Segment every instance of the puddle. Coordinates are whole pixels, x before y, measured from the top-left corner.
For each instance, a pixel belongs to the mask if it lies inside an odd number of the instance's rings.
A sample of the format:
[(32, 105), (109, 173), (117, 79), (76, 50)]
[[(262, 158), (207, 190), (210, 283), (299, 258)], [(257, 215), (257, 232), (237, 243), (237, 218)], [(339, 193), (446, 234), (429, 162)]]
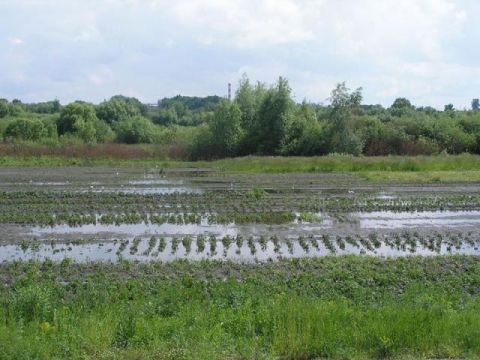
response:
[(72, 227), (68, 225), (58, 225), (51, 227), (36, 227), (32, 228), (30, 235), (41, 237), (48, 235), (96, 235), (101, 236), (107, 234), (110, 236), (121, 235), (137, 236), (158, 235), (196, 235), (205, 234), (219, 236), (236, 236), (238, 231), (236, 226), (232, 224), (226, 225), (212, 225), (204, 222), (200, 224), (171, 224), (167, 223), (161, 224), (153, 224), (142, 222), (138, 224), (122, 224), (118, 225), (112, 224), (87, 224), (76, 227)]
[[(362, 254), (370, 256), (396, 257), (417, 255), (430, 256), (451, 254), (480, 255), (480, 251), (476, 246), (465, 244), (455, 247), (442, 242), (440, 251), (433, 251), (418, 245), (413, 253), (410, 249), (400, 250), (382, 243), (377, 249), (371, 250), (347, 244), (341, 250), (336, 243), (333, 252), (320, 240), (305, 239), (303, 245), (298, 240), (280, 241), (275, 244), (272, 240), (262, 244), (257, 241), (249, 243), (245, 238), (239, 247), (234, 238), (227, 247), (222, 241), (210, 242), (207, 236), (203, 246), (199, 247), (195, 239), (185, 246), (180, 238), (175, 241), (170, 238), (166, 239), (164, 248), (159, 248), (160, 240), (155, 241), (153, 247), (150, 238), (144, 238), (140, 240), (134, 249), (134, 240), (122, 241), (99, 243), (90, 243), (78, 245), (68, 244), (39, 244), (33, 249), (23, 249), (17, 245), (8, 245), (0, 246), (0, 262), (26, 261), (33, 260), (42, 261), (47, 259), (58, 261), (69, 259), (75, 262), (116, 262), (122, 259), (144, 262), (150, 262), (154, 261), (167, 262), (182, 259), (196, 261), (208, 259), (213, 260), (228, 260), (238, 262), (274, 261), (283, 258), (317, 257), (333, 255)], [(306, 242), (308, 249), (304, 246)]]
[(199, 194), (204, 193), (202, 189), (190, 187), (141, 187), (125, 186), (121, 185), (120, 187), (103, 187), (105, 186), (97, 187), (92, 187), (88, 190), (83, 190), (86, 191), (101, 193), (115, 193), (138, 194), (167, 194), (182, 193)]
[(453, 211), (409, 212), (392, 212), (386, 211), (384, 212), (358, 213), (354, 214), (359, 220), (360, 227), (364, 229), (394, 229), (403, 228), (426, 227), (467, 227), (480, 225), (480, 211)]
[(95, 219), (96, 223), (77, 225), (60, 224), (51, 226), (35, 226), (30, 228), (29, 232), (21, 231), (17, 230), (24, 235), (38, 237), (69, 235), (92, 235), (111, 236), (126, 235), (135, 236), (158, 235), (187, 235), (212, 234), (218, 236), (235, 236), (239, 234), (246, 236), (258, 234), (266, 234), (270, 232), (274, 229), (282, 232), (297, 233), (301, 233), (305, 232), (309, 233), (326, 229), (332, 228), (333, 224), (333, 220), (323, 213), (312, 214), (312, 222), (300, 220), (300, 213), (295, 213), (295, 218), (291, 223), (281, 224), (236, 224), (232, 222), (228, 224), (209, 223), (209, 218), (211, 214), (205, 214), (197, 218), (199, 223), (190, 223), (182, 224), (167, 222), (167, 218), (171, 216), (175, 218), (179, 215), (183, 215), (182, 219), (186, 219), (191, 213), (176, 214), (168, 213), (163, 215), (166, 222), (162, 223), (150, 222), (150, 220), (142, 221), (138, 223), (102, 224), (102, 215), (97, 214)]
[(394, 200), (398, 198), (397, 196), (383, 192), (376, 196), (376, 199), (383, 200)]
[(157, 185), (184, 185), (184, 180), (163, 179), (146, 179), (142, 180), (133, 180), (128, 182), (129, 185), (142, 185), (146, 186)]

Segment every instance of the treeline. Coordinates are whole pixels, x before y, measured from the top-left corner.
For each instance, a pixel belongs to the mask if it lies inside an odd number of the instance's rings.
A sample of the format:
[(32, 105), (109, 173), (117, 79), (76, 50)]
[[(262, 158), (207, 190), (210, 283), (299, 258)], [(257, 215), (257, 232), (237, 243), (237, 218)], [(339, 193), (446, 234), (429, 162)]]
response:
[(157, 144), (173, 149), (177, 156), (192, 159), (229, 157), (253, 154), (270, 155), (322, 155), (332, 153), (375, 155), (411, 155), (445, 153), (480, 153), (480, 113), (477, 106), (472, 105), (472, 111), (458, 111), (451, 105), (446, 105), (443, 111), (428, 107), (415, 107), (406, 98), (398, 98), (388, 109), (378, 105), (362, 105), (362, 89), (349, 90), (344, 83), (338, 84), (331, 94), (328, 105), (303, 102), (299, 104), (293, 100), (292, 91), (286, 79), (280, 77), (278, 82), (270, 86), (260, 83), (252, 84), (245, 75), (240, 81), (234, 99), (230, 101), (214, 96), (202, 98), (179, 96), (160, 100), (156, 106), (143, 104), (137, 99), (119, 95), (97, 105), (79, 101), (63, 106), (57, 101), (33, 104), (25, 104), (18, 100), (10, 102), (0, 99), (0, 133), (4, 142), (29, 142), (55, 146), (67, 146), (71, 144), (120, 143), (133, 144), (144, 143)]

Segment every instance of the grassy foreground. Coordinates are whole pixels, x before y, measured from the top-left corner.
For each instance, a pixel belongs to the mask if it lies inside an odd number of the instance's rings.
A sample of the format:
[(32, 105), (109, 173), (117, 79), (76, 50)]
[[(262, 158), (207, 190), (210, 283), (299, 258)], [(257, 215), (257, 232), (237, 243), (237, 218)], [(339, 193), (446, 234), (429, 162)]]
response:
[(451, 257), (383, 259), (364, 257), (331, 257), (262, 264), (239, 264), (219, 262), (156, 264), (143, 265), (124, 262), (117, 265), (54, 263), (0, 264), (0, 346), (2, 359), (220, 359), (408, 358), (477, 358), (480, 354), (480, 259), (476, 257)]

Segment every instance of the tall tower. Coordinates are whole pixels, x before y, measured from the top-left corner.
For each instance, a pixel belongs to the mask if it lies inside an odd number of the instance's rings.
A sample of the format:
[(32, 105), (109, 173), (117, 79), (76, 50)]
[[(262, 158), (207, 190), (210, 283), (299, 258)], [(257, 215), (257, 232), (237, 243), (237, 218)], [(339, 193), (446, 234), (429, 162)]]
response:
[(231, 83), (228, 83), (228, 99), (230, 102), (232, 98), (231, 95)]

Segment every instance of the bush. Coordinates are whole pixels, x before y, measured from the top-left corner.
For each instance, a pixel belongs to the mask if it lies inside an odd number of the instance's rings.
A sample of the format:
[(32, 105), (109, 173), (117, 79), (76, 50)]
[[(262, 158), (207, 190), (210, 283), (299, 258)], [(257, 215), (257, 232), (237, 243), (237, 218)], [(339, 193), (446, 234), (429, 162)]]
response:
[(109, 124), (111, 124), (125, 120), (134, 117), (140, 116), (141, 114), (139, 110), (136, 106), (129, 102), (120, 99), (114, 98), (110, 100), (102, 103), (96, 108), (96, 113), (99, 119), (104, 121)]
[(117, 140), (128, 144), (147, 143), (154, 143), (159, 136), (160, 135), (159, 130), (150, 120), (145, 118), (141, 116), (135, 116), (137, 117), (125, 119), (117, 123), (114, 128), (117, 135)]
[(66, 106), (62, 111), (57, 126), (59, 135), (62, 135), (67, 133), (71, 133), (76, 135), (84, 141), (87, 142), (94, 142), (96, 134), (95, 124), (98, 120), (93, 107), (89, 104), (76, 102), (78, 103), (72, 103)]
[(2, 118), (6, 117), (9, 113), (9, 107), (8, 102), (4, 100), (0, 100), (0, 118)]
[(14, 120), (9, 124), (5, 130), (4, 136), (8, 138), (12, 138), (20, 140), (35, 141), (39, 141), (45, 138), (49, 137), (49, 131), (41, 120), (35, 119), (28, 119), (20, 118)]

